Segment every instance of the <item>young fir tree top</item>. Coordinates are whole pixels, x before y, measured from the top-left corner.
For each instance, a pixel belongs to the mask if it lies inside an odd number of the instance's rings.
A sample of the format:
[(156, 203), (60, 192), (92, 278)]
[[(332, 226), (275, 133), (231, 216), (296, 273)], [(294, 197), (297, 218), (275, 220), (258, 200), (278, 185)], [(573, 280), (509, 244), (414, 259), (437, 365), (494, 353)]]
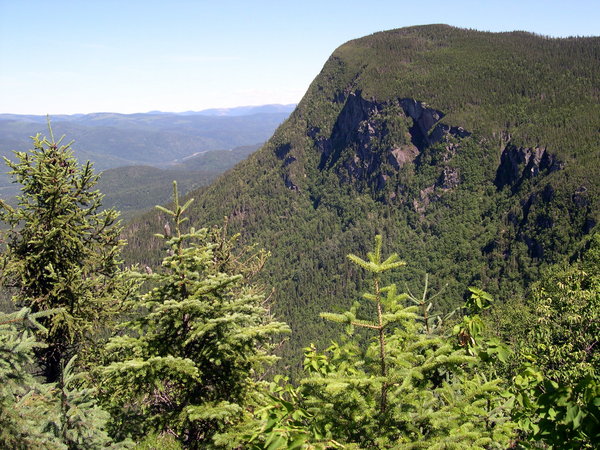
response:
[(95, 335), (100, 324), (105, 324), (119, 296), (116, 292), (125, 287), (119, 278), (120, 251), (123, 243), (119, 238), (121, 228), (117, 221), (118, 213), (112, 209), (101, 211), (102, 194), (93, 189), (98, 180), (90, 162), (80, 166), (73, 155), (71, 143), (63, 144), (63, 138), (56, 142), (49, 125), (50, 139), (39, 135), (32, 137), (33, 148), (27, 152), (15, 152), (16, 161), (5, 161), (15, 182), (22, 185), (16, 208), (0, 200), (0, 219), (10, 227), (3, 235), (5, 249), (2, 259), (2, 284), (14, 294), (13, 299), (18, 307), (29, 307), (34, 313), (58, 308), (57, 313), (41, 320), (48, 331), (39, 335), (48, 346), (35, 350), (47, 381), (54, 382), (60, 378), (61, 369), (75, 352), (84, 348), (82, 343)]
[[(377, 236), (374, 251), (368, 254), (368, 261), (349, 254), (351, 260), (371, 273), (373, 290), (362, 297), (375, 304), (374, 319), (362, 318), (359, 303), (343, 314), (321, 314), (326, 319), (345, 324), (348, 336), (340, 343), (333, 343), (325, 353), (319, 353), (314, 346), (306, 351), (305, 368), (309, 375), (302, 382), (299, 402), (311, 422), (307, 427), (314, 442), (335, 442), (355, 448), (507, 448), (514, 426), (507, 414), (511, 405), (501, 379), (488, 376), (487, 371), (478, 369), (479, 359), (454, 337), (443, 335), (436, 323), (437, 317), (431, 313), (433, 305), (425, 289), (422, 297), (418, 298), (411, 294), (399, 294), (395, 285), (381, 286), (381, 274), (404, 265), (395, 254), (385, 259), (381, 256), (382, 238)], [(352, 338), (357, 327), (376, 334), (366, 347)]]
[[(124, 335), (112, 339), (107, 346), (110, 363), (100, 369), (106, 403), (115, 416), (114, 433), (139, 437), (151, 433), (169, 433), (187, 446), (205, 448), (217, 445), (215, 438), (242, 420), (256, 388), (255, 376), (261, 372), (262, 365), (274, 359), (268, 352), (273, 336), (288, 329), (285, 324), (271, 320), (264, 304), (264, 296), (245, 283), (241, 274), (223, 272), (235, 266), (228, 241), (212, 242), (216, 234), (207, 229), (183, 231), (183, 223), (187, 220), (183, 214), (192, 201), (180, 206), (175, 183), (173, 209), (158, 208), (172, 219), (173, 231), (171, 236), (171, 226), (165, 226), (164, 239), (168, 249), (160, 270), (136, 275), (142, 280), (149, 281), (153, 287), (149, 292), (131, 299), (128, 306), (137, 317), (123, 325)], [(228, 438), (221, 436), (219, 442), (225, 446)]]

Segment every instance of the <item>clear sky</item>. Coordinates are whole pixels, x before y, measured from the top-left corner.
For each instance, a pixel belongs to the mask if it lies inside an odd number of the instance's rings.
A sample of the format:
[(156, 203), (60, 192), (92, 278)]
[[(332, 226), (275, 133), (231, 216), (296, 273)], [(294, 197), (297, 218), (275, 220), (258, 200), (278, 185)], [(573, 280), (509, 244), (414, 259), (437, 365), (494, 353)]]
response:
[(330, 54), (345, 41), (383, 30), (423, 24), (440, 23), (488, 31), (523, 30), (556, 37), (600, 35), (600, 0), (410, 0), (160, 0), (0, 0), (0, 113), (37, 114), (64, 114), (98, 112), (182, 111), (274, 103), (297, 103)]

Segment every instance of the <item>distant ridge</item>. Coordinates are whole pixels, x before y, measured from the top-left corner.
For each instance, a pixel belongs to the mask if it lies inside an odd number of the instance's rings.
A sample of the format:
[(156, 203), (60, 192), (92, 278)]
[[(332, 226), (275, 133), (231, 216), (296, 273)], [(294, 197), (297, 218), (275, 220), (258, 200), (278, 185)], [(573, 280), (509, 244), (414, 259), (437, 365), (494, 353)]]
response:
[[(108, 113), (99, 113), (50, 116), (54, 135), (58, 137), (64, 134), (69, 141), (74, 140), (73, 148), (78, 159), (82, 162), (89, 160), (93, 162), (97, 171), (126, 166), (145, 165), (160, 168), (172, 167), (174, 162), (200, 153), (213, 152), (204, 156), (205, 160), (210, 156), (211, 160), (210, 172), (213, 177), (221, 170), (225, 170), (239, 160), (240, 152), (227, 152), (220, 156), (218, 152), (265, 142), (273, 132), (289, 115), (293, 105), (265, 105), (261, 106), (246, 106), (224, 110), (218, 114), (209, 112), (168, 113), (158, 112), (130, 114)], [(42, 115), (0, 114), (0, 155), (12, 159), (14, 150), (24, 151), (31, 147), (30, 137), (38, 134), (47, 135), (47, 117)], [(0, 196), (8, 198), (16, 194), (17, 186), (4, 174), (7, 169), (0, 169)], [(186, 159), (186, 170), (190, 170), (191, 160)], [(198, 170), (208, 170), (203, 166)]]
[(183, 115), (188, 115), (195, 114), (215, 116), (239, 116), (255, 114), (288, 113), (289, 115), (295, 108), (297, 104), (268, 104), (270, 105), (250, 106), (243, 106), (231, 108), (216, 108), (203, 110), (196, 112), (191, 111), (180, 113)]
[[(109, 113), (98, 113), (50, 116), (55, 136), (67, 135), (68, 140), (75, 140), (74, 149), (78, 158), (94, 162), (99, 170), (128, 165), (140, 164), (161, 166), (173, 160), (187, 157), (200, 152), (215, 150), (225, 150), (266, 141), (277, 127), (287, 118), (293, 109), (293, 105), (265, 105), (182, 113), (158, 112), (129, 114)], [(0, 114), (0, 156), (11, 157), (13, 150), (25, 150), (29, 145), (29, 137), (38, 133), (47, 134), (47, 117), (39, 115)]]
[[(258, 114), (270, 114), (279, 113), (290, 114), (295, 108), (297, 104), (268, 104), (262, 105), (243, 106), (227, 108), (213, 108), (195, 111), (191, 110), (187, 111), (179, 112), (156, 110), (146, 112), (132, 113), (123, 113), (103, 111), (90, 113), (58, 114), (49, 116), (53, 119), (84, 119), (88, 117), (119, 116), (127, 117), (131, 116), (152, 115), (178, 115), (183, 116), (194, 115), (217, 116), (242, 116)], [(29, 120), (31, 121), (45, 123), (47, 119), (48, 115), (22, 114), (0, 113), (0, 120)]]

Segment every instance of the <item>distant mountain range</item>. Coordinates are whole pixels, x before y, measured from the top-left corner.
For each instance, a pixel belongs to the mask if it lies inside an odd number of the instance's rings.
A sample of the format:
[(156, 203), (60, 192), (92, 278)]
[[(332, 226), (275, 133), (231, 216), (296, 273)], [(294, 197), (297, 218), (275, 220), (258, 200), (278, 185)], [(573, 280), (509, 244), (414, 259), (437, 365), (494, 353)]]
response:
[[(181, 113), (154, 112), (133, 114), (100, 113), (69, 115), (59, 115), (50, 117), (55, 136), (65, 135), (75, 141), (74, 149), (80, 158), (92, 160), (101, 169), (136, 164), (146, 164), (159, 167), (174, 160), (183, 158), (202, 151), (227, 149), (266, 141), (277, 127), (287, 118), (292, 109), (292, 105), (265, 105)], [(11, 150), (28, 148), (29, 143), (28, 137), (37, 133), (47, 134), (47, 116), (0, 114), (0, 155), (9, 156)]]
[(288, 104), (286, 105), (274, 104), (269, 105), (255, 106), (246, 106), (231, 108), (224, 108), (208, 109), (196, 112), (186, 112), (180, 114), (187, 115), (191, 115), (196, 114), (214, 116), (238, 116), (254, 114), (266, 114), (277, 113), (290, 114), (295, 108), (297, 104)]
[[(287, 118), (294, 105), (263, 105), (180, 113), (158, 112), (131, 114), (103, 113), (60, 115), (50, 117), (55, 138), (66, 134), (66, 139), (74, 141), (73, 150), (80, 161), (91, 160), (98, 170), (140, 165), (158, 168), (183, 169), (190, 171), (190, 165), (196, 164), (189, 158), (195, 155), (247, 146), (254, 146), (267, 140), (278, 126)], [(0, 114), (0, 156), (11, 158), (13, 149), (23, 151), (31, 147), (29, 136), (37, 134), (48, 135), (47, 116), (31, 115)], [(243, 152), (223, 153), (223, 159), (213, 152), (199, 159), (202, 171), (207, 171), (214, 176), (220, 170), (225, 170), (235, 163)], [(16, 188), (5, 175), (0, 175), (0, 196), (9, 197), (16, 193)], [(208, 157), (211, 161), (210, 168), (205, 165)]]

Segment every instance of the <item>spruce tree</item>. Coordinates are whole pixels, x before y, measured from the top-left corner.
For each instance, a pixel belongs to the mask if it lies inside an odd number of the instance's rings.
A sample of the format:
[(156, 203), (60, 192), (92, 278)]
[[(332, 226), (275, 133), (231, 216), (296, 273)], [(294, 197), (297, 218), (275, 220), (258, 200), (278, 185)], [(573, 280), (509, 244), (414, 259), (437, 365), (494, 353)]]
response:
[(50, 139), (39, 135), (32, 137), (33, 147), (29, 152), (15, 152), (16, 162), (5, 159), (15, 183), (22, 185), (15, 208), (0, 200), (0, 219), (8, 225), (8, 230), (4, 232), (5, 251), (2, 257), (2, 285), (9, 289), (17, 306), (30, 308), (33, 313), (57, 309), (56, 313), (40, 320), (47, 332), (37, 335), (47, 346), (35, 350), (47, 382), (60, 380), (62, 368), (77, 351), (90, 348), (84, 342), (93, 338), (109, 316), (118, 297), (117, 293), (123, 286), (119, 277), (120, 251), (123, 243), (119, 239), (121, 228), (117, 221), (118, 213), (111, 209), (101, 211), (102, 196), (94, 187), (98, 179), (90, 162), (80, 166), (72, 154), (71, 143), (62, 144), (63, 138), (56, 142), (49, 125)]
[(131, 298), (127, 305), (134, 318), (122, 325), (125, 334), (112, 338), (107, 346), (109, 363), (99, 369), (105, 401), (113, 414), (113, 433), (140, 438), (148, 434), (171, 434), (188, 447), (201, 448), (232, 444), (225, 432), (242, 420), (256, 388), (255, 376), (261, 373), (263, 364), (273, 360), (268, 351), (272, 336), (288, 329), (285, 325), (270, 318), (264, 304), (264, 296), (243, 281), (242, 275), (227, 272), (241, 263), (231, 252), (231, 241), (223, 237), (217, 242), (212, 241), (218, 234), (206, 228), (184, 232), (184, 213), (192, 200), (180, 206), (175, 183), (173, 210), (159, 207), (172, 221), (162, 236), (168, 249), (161, 268), (135, 275), (141, 280), (147, 281), (152, 288), (145, 294)]
[(46, 331), (40, 321), (52, 314), (57, 314), (57, 309), (33, 313), (26, 307), (12, 314), (0, 313), (0, 397), (0, 447), (20, 449), (86, 449), (115, 448), (120, 446), (111, 440), (105, 430), (109, 415), (96, 404), (94, 389), (84, 388), (80, 384), (81, 373), (77, 374), (73, 371), (73, 358), (67, 365), (57, 383), (42, 383), (31, 374), (31, 367), (35, 364), (34, 349), (46, 346), (36, 341), (32, 330)]
[(30, 369), (34, 362), (33, 349), (44, 345), (36, 341), (30, 329), (36, 328), (43, 332), (44, 328), (38, 321), (44, 313), (32, 314), (28, 308), (24, 308), (11, 314), (0, 313), (0, 448), (31, 448), (46, 442), (55, 442), (55, 437), (47, 428), (48, 421), (54, 419), (46, 414), (49, 409), (47, 400), (51, 386), (44, 386), (32, 376)]
[[(305, 368), (309, 376), (303, 380), (300, 405), (311, 418), (308, 428), (316, 442), (334, 441), (343, 444), (357, 445), (361, 448), (460, 448), (505, 448), (509, 443), (514, 425), (509, 419), (510, 400), (501, 380), (480, 369), (481, 360), (455, 337), (443, 334), (439, 325), (441, 317), (432, 313), (433, 304), (427, 296), (427, 288), (419, 298), (409, 293), (399, 294), (395, 284), (382, 286), (382, 274), (404, 265), (395, 253), (384, 260), (381, 254), (382, 238), (377, 236), (374, 251), (369, 253), (367, 261), (350, 254), (350, 259), (371, 274), (373, 290), (363, 295), (372, 305), (372, 320), (358, 302), (349, 311), (339, 314), (323, 314), (323, 318), (346, 325), (347, 336), (340, 342), (335, 342), (322, 354), (313, 346), (306, 353)], [(353, 337), (357, 327), (373, 334), (372, 340), (365, 347)]]

